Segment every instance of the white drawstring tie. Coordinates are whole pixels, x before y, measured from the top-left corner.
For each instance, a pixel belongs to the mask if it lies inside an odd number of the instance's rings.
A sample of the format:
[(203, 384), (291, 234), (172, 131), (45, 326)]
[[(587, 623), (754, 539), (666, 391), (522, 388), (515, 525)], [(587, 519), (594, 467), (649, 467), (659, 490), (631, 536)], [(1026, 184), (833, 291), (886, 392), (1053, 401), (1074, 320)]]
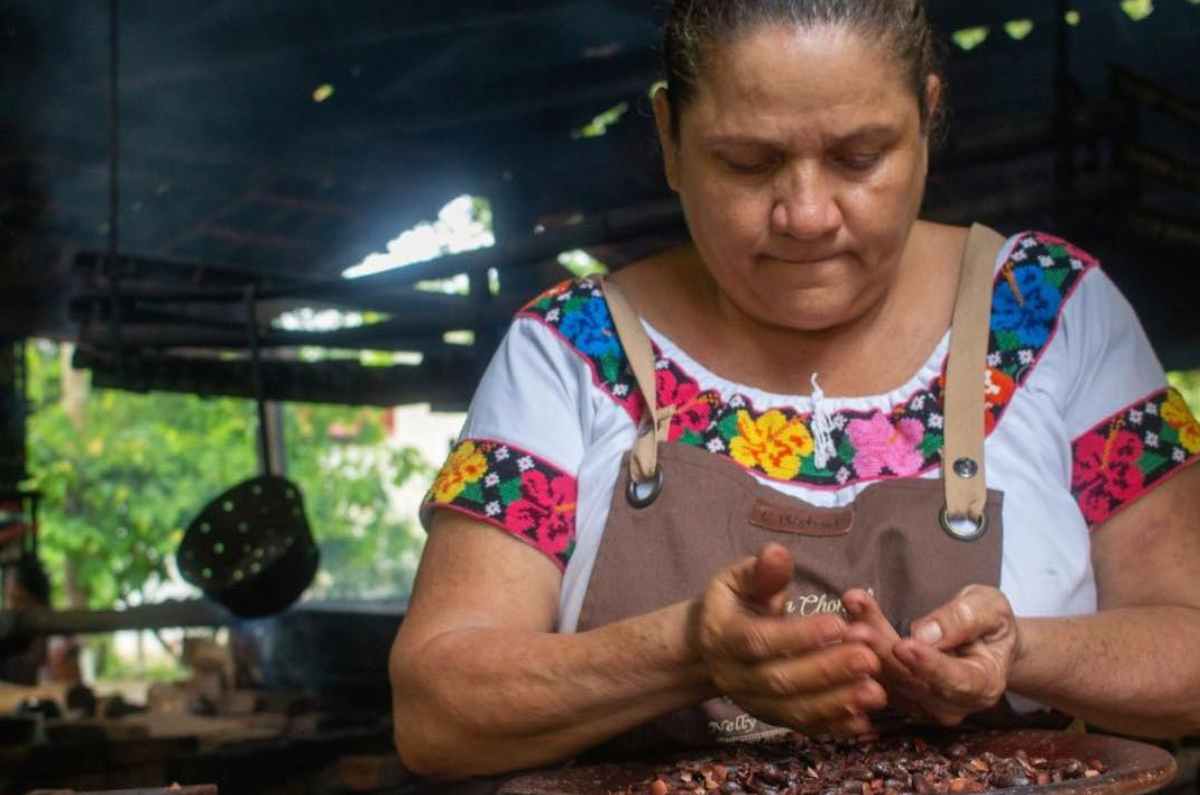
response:
[(829, 461), (836, 456), (837, 451), (833, 441), (832, 434), (835, 426), (826, 410), (825, 395), (818, 382), (818, 374), (814, 372), (811, 378), (812, 390), (811, 400), (813, 405), (812, 422), (812, 428), (814, 440), (814, 463), (817, 469), (825, 469)]

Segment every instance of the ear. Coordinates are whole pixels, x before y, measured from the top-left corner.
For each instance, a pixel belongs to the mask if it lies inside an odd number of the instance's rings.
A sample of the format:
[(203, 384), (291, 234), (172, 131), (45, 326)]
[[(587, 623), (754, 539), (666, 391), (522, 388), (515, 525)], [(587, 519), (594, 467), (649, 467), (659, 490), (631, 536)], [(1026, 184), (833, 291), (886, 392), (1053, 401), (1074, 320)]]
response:
[(930, 121), (936, 117), (941, 107), (943, 99), (943, 92), (944, 86), (940, 77), (936, 74), (932, 74), (927, 77), (925, 88), (925, 104), (927, 111), (927, 119)]
[(654, 114), (664, 161), (665, 173), (667, 181), (672, 190), (678, 191), (678, 153), (679, 145), (672, 131), (671, 118), (671, 108), (666, 85), (662, 84), (656, 90), (653, 97), (653, 104)]

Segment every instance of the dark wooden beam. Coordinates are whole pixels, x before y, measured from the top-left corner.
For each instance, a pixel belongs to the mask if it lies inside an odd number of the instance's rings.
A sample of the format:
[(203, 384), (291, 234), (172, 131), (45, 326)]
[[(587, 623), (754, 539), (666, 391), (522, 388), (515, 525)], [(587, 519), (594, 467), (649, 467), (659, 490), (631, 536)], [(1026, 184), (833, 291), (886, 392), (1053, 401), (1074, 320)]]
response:
[(1123, 97), (1134, 101), (1148, 109), (1160, 111), (1169, 115), (1181, 122), (1200, 129), (1200, 102), (1180, 96), (1124, 67), (1110, 64), (1110, 81), (1113, 91)]
[[(305, 402), (386, 407), (429, 402), (441, 410), (464, 411), (477, 382), (480, 361), (468, 348), (458, 355), (429, 357), (419, 366), (368, 367), (352, 361), (298, 362), (263, 361), (264, 399), (274, 401)], [(112, 355), (81, 347), (75, 352), (74, 367), (92, 371), (93, 386), (140, 392), (161, 391), (210, 396), (254, 398), (249, 361), (186, 358), (179, 356), (141, 354), (127, 356), (121, 368)], [(484, 362), (491, 352), (477, 352)]]

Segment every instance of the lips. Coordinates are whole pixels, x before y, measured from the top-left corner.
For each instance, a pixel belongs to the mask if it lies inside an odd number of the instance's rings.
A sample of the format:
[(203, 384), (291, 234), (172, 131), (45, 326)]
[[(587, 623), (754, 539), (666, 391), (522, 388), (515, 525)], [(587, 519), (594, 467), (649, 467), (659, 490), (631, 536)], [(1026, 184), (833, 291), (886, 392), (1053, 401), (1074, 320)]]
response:
[(766, 254), (763, 258), (791, 265), (803, 266), (808, 265), (818, 265), (830, 262), (837, 258), (840, 255), (834, 254), (825, 256), (811, 257), (790, 257), (771, 254)]

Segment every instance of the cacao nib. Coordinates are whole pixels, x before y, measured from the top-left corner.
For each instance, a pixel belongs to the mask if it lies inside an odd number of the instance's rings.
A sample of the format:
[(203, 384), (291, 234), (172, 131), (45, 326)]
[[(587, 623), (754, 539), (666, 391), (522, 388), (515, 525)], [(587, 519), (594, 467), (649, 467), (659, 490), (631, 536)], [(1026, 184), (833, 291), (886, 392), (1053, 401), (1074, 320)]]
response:
[(1099, 760), (1061, 759), (1049, 760), (1018, 749), (1010, 758), (987, 752), (972, 754), (968, 745), (960, 741), (937, 742), (919, 737), (893, 737), (855, 742), (794, 735), (782, 742), (731, 746), (698, 761), (693, 758), (659, 770), (640, 785), (611, 795), (764, 795), (972, 795), (990, 790), (1053, 784), (1078, 779), (1101, 777), (1107, 769)]

